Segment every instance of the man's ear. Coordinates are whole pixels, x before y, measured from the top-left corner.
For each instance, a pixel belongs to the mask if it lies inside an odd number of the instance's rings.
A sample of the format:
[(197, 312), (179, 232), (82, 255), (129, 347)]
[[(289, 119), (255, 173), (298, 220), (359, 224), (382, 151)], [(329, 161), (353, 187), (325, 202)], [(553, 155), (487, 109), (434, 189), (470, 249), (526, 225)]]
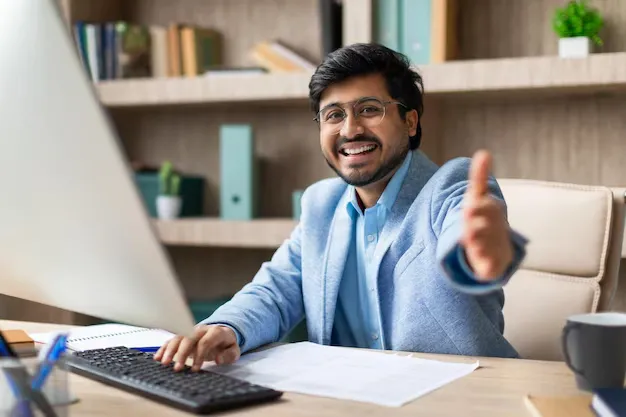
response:
[(405, 116), (405, 122), (408, 132), (409, 137), (416, 135), (418, 122), (419, 121), (419, 117), (416, 110), (414, 109), (409, 111), (408, 111)]

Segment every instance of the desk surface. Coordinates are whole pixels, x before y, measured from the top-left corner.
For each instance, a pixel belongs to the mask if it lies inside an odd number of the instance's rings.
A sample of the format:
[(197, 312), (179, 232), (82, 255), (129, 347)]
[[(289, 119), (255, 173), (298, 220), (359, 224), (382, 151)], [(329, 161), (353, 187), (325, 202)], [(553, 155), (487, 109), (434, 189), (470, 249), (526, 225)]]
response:
[[(573, 376), (564, 363), (490, 358), (479, 358), (481, 367), (470, 375), (445, 386), (400, 408), (390, 408), (360, 403), (286, 393), (280, 401), (269, 404), (242, 409), (220, 414), (238, 416), (274, 416), (278, 417), (367, 415), (372, 416), (461, 416), (510, 416), (531, 417), (523, 402), (524, 395), (570, 395), (582, 393), (576, 388)], [(70, 416), (115, 416), (119, 417), (144, 415), (157, 416), (188, 416), (189, 414), (175, 410), (73, 374), (71, 378), (71, 388), (80, 401), (72, 407)], [(0, 329), (22, 329), (32, 332), (41, 332), (70, 327), (46, 324), (6, 321), (0, 321)], [(418, 357), (438, 360), (472, 362), (478, 358), (423, 354)]]

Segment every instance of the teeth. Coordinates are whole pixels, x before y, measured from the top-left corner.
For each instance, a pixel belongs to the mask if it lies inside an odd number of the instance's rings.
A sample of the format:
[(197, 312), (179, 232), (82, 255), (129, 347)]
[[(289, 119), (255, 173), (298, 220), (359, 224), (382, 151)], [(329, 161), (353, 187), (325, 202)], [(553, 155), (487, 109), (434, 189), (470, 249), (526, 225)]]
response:
[(343, 152), (348, 155), (354, 155), (369, 151), (374, 149), (376, 145), (367, 145), (359, 148), (351, 149), (344, 149)]

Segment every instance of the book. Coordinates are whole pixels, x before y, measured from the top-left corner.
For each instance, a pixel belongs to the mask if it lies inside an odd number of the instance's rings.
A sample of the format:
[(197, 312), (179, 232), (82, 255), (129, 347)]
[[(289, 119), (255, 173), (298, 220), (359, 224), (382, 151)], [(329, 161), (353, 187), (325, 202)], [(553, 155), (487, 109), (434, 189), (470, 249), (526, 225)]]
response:
[(182, 75), (182, 62), (181, 44), (180, 29), (178, 23), (171, 23), (167, 29), (168, 57), (168, 77), (178, 77)]
[(458, 37), (457, 33), (459, 6), (458, 0), (378, 0), (375, 4), (374, 30), (376, 42), (402, 53), (408, 57), (413, 65), (418, 65), (447, 62), (458, 57)]
[(168, 76), (168, 28), (152, 25), (154, 26), (150, 26), (151, 46), (151, 60), (152, 76), (156, 78), (163, 78)]
[(375, 3), (375, 17), (374, 21), (375, 29), (375, 38), (376, 42), (396, 51), (400, 51), (400, 0), (377, 0)]
[(26, 332), (22, 330), (17, 329), (15, 330), (5, 330), (1, 331), (2, 335), (16, 353), (21, 356), (25, 353), (35, 352), (35, 342)]
[(592, 399), (592, 408), (599, 417), (622, 417), (626, 416), (626, 390), (622, 388), (604, 388), (602, 389), (597, 389)]
[[(67, 348), (73, 351), (82, 351), (86, 350), (122, 346), (150, 351), (154, 351), (176, 335), (163, 330), (138, 327), (113, 323), (102, 324), (75, 328), (71, 330), (67, 342)], [(45, 344), (49, 343), (55, 336), (57, 332), (49, 332), (45, 333), (34, 333), (29, 336), (37, 343)]]
[(96, 82), (102, 80), (103, 73), (102, 68), (103, 67), (101, 57), (101, 31), (98, 25), (94, 24), (87, 24), (84, 26), (85, 34), (85, 38), (87, 53), (87, 61), (89, 66), (91, 79)]
[(316, 65), (298, 54), (283, 44), (276, 41), (261, 42), (255, 45), (252, 51), (252, 58), (258, 66), (265, 68), (271, 72), (312, 72), (316, 69)]
[(594, 414), (590, 407), (591, 399), (590, 395), (553, 396), (541, 396), (529, 395), (524, 398), (525, 404), (533, 417), (594, 417)]
[(180, 39), (182, 59), (183, 74), (188, 77), (194, 77), (222, 64), (222, 37), (220, 33), (212, 29), (193, 27), (188, 26), (182, 28), (180, 32)]

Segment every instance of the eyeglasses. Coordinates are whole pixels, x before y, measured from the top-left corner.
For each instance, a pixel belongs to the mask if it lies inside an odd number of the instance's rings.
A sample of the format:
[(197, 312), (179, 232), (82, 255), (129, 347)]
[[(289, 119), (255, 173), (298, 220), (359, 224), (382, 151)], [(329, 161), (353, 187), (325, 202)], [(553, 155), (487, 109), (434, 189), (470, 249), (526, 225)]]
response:
[[(382, 121), (386, 113), (386, 106), (390, 104), (396, 104), (407, 108), (407, 106), (398, 101), (383, 101), (374, 97), (365, 97), (353, 102), (352, 107), (354, 118), (364, 127), (370, 128), (378, 126)], [(338, 104), (332, 104), (320, 110), (314, 120), (318, 123), (322, 133), (327, 134), (333, 134), (339, 132), (342, 128), (347, 117), (346, 110)]]

